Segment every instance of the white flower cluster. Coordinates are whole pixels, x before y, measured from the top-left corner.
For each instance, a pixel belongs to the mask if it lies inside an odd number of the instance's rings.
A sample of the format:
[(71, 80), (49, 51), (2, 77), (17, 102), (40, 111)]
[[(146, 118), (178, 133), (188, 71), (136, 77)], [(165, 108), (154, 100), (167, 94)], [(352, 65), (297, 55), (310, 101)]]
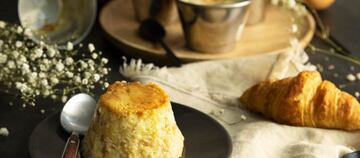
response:
[(91, 91), (96, 85), (105, 88), (108, 84), (105, 77), (110, 69), (106, 67), (108, 59), (100, 57), (101, 53), (96, 53), (95, 48), (93, 44), (89, 44), (85, 52), (80, 49), (76, 49), (71, 43), (67, 43), (67, 50), (61, 52), (54, 46), (47, 45), (42, 42), (38, 44), (34, 42), (30, 39), (31, 33), (26, 29), (0, 21), (0, 84), (7, 87), (9, 90), (14, 89), (21, 93), (21, 97), (25, 103), (35, 105), (35, 98), (39, 96), (44, 98), (48, 97), (59, 100), (66, 101), (68, 96), (75, 93), (82, 92), (91, 93)]

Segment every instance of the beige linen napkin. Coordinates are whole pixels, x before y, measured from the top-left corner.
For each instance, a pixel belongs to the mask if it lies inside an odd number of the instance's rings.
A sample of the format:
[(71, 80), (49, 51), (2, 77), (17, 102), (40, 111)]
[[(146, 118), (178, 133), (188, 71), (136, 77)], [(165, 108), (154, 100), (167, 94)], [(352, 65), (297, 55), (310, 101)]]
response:
[(232, 157), (237, 158), (304, 158), (336, 158), (359, 147), (360, 133), (353, 133), (336, 130), (331, 130), (288, 126), (275, 123), (256, 114), (250, 113), (240, 104), (238, 100), (244, 90), (259, 82), (269, 78), (281, 78), (295, 75), (301, 70), (316, 69), (311, 65), (306, 63), (308, 59), (307, 54), (300, 49), (296, 48), (286, 53), (261, 55), (257, 56), (242, 57), (236, 59), (200, 62), (185, 65), (180, 68), (160, 68), (150, 64), (145, 64), (138, 60), (131, 60), (129, 64), (125, 63), (120, 68), (120, 72), (132, 80), (144, 82), (155, 82), (161, 84), (164, 89), (168, 92), (172, 101), (187, 105), (199, 110), (210, 115), (221, 123), (227, 130), (232, 137), (233, 145)]

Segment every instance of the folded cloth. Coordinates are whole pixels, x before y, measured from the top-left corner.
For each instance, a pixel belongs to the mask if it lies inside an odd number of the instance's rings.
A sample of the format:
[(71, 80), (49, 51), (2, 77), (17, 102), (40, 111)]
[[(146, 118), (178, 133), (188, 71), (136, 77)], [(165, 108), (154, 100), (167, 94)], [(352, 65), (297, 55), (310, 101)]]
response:
[(125, 76), (134, 81), (149, 82), (155, 82), (161, 85), (167, 91), (170, 96), (171, 101), (183, 104), (199, 110), (210, 115), (221, 123), (227, 130), (232, 137), (233, 145), (232, 157), (237, 158), (245, 158), (252, 157), (267, 158), (271, 157), (278, 158), (287, 158), (291, 157), (304, 158), (337, 158), (345, 153), (350, 152), (355, 148), (359, 148), (359, 142), (357, 138), (360, 136), (358, 132), (347, 132), (343, 131), (289, 126), (275, 123), (256, 114), (248, 112), (239, 102), (239, 98), (244, 91), (251, 86), (261, 81), (271, 78), (282, 78), (295, 75), (299, 72), (305, 70), (313, 70), (316, 68), (307, 62), (308, 58), (307, 54), (300, 48), (295, 48), (287, 52), (245, 57), (226, 60), (208, 61), (189, 64), (176, 68), (157, 67), (152, 64), (145, 64), (140, 60), (131, 60), (129, 63), (125, 62), (120, 68), (120, 72)]

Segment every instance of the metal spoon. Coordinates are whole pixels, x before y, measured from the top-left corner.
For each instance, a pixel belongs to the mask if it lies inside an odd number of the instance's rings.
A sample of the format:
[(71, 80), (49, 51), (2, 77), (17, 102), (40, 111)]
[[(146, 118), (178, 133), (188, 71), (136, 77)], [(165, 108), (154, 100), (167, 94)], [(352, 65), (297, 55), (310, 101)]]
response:
[(71, 135), (68, 139), (61, 158), (74, 158), (76, 157), (80, 141), (79, 134), (85, 134), (88, 128), (94, 112), (96, 107), (96, 103), (94, 99), (90, 96), (84, 93), (81, 93), (74, 96), (68, 100), (64, 106), (60, 116), (60, 122), (62, 126), (67, 132), (71, 133)]
[(163, 40), (166, 35), (166, 32), (164, 28), (160, 23), (155, 20), (151, 19), (147, 19), (141, 22), (139, 30), (140, 36), (146, 40), (153, 42), (159, 42), (166, 52), (166, 54), (169, 59), (176, 67), (180, 67), (182, 65), (180, 60), (168, 46)]

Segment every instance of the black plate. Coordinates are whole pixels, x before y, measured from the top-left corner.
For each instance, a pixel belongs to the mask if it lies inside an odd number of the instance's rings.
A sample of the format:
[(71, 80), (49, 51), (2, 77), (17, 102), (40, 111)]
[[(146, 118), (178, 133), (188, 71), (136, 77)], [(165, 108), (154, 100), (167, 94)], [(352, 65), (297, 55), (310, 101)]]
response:
[[(231, 138), (224, 128), (216, 121), (207, 115), (194, 109), (188, 107), (177, 103), (172, 103), (172, 107), (175, 115), (176, 122), (185, 138), (185, 158), (227, 158), (230, 156), (232, 149)], [(29, 145), (29, 153), (32, 158), (57, 158), (61, 157), (62, 151), (65, 144), (66, 140), (69, 135), (63, 130), (60, 124), (59, 117), (60, 113), (56, 113), (43, 120), (34, 130), (30, 136)]]

